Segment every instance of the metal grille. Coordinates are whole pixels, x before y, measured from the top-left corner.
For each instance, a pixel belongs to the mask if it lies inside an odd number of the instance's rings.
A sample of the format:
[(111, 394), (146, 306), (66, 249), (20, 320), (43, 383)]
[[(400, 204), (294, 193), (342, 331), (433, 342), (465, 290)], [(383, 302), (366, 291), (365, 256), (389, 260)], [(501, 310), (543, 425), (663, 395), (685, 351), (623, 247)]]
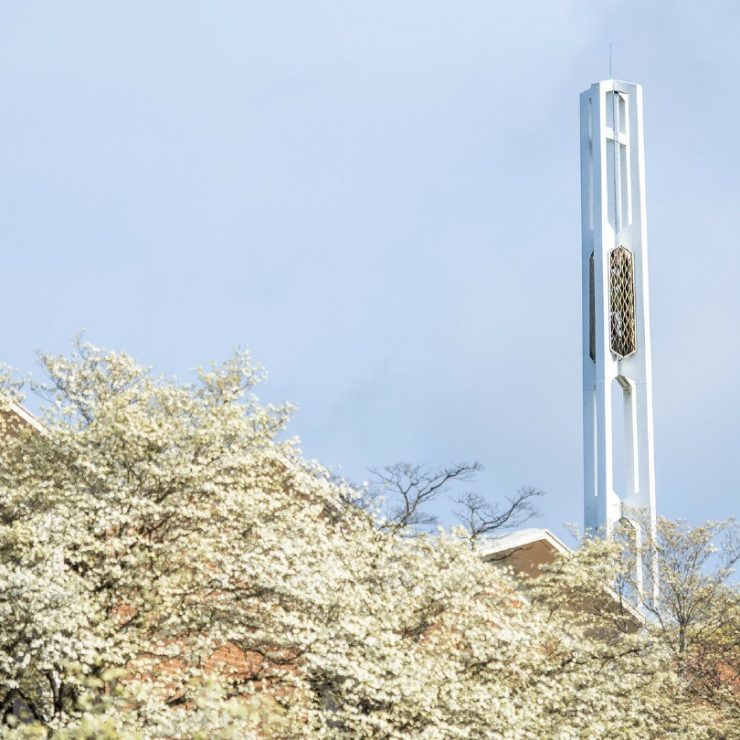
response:
[(595, 329), (596, 325), (595, 318), (595, 286), (594, 263), (594, 253), (592, 252), (589, 259), (589, 354), (592, 361), (596, 361), (596, 334)]
[(610, 345), (612, 352), (620, 358), (624, 358), (637, 350), (636, 340), (633, 254), (623, 246), (619, 246), (610, 252)]

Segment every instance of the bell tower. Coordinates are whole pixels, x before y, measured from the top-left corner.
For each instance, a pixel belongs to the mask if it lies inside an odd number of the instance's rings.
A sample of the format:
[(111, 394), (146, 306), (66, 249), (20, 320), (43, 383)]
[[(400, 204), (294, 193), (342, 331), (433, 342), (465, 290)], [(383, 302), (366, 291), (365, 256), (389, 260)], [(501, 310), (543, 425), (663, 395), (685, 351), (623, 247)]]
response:
[[(584, 483), (585, 532), (609, 537), (617, 523), (622, 522), (641, 550), (646, 537), (654, 542), (656, 521), (652, 401), (652, 380), (650, 340), (642, 86), (611, 79), (594, 84), (580, 96), (582, 255)], [(652, 550), (648, 549), (636, 565), (635, 578), (639, 591), (648, 597), (657, 593), (657, 575)]]

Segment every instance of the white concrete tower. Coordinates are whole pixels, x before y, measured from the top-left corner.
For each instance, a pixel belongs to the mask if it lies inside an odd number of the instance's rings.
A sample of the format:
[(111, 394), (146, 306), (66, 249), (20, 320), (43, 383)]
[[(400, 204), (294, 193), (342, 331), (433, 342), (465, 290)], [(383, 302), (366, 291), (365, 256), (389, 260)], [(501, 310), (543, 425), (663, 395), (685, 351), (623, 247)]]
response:
[[(612, 79), (596, 83), (581, 94), (581, 152), (584, 440), (584, 504), (586, 532), (609, 536), (618, 521), (626, 521), (638, 543), (645, 542), (644, 523), (655, 534), (655, 501), (651, 358), (650, 337), (644, 154), (641, 86)], [(657, 575), (650, 549), (636, 567), (638, 588), (649, 596), (657, 591)]]

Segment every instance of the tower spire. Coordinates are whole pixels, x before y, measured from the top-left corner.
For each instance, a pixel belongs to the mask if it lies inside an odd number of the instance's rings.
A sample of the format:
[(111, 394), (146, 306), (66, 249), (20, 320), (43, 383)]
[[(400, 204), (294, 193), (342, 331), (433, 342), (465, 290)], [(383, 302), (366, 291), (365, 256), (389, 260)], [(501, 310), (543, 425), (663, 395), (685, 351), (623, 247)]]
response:
[(581, 155), (583, 330), (584, 506), (585, 529), (588, 533), (609, 536), (619, 521), (627, 525), (643, 555), (637, 560), (635, 577), (638, 589), (649, 598), (657, 593), (657, 574), (652, 549), (642, 547), (643, 540), (654, 542), (656, 525), (647, 244), (644, 154), (641, 86), (611, 79), (594, 84), (581, 94)]

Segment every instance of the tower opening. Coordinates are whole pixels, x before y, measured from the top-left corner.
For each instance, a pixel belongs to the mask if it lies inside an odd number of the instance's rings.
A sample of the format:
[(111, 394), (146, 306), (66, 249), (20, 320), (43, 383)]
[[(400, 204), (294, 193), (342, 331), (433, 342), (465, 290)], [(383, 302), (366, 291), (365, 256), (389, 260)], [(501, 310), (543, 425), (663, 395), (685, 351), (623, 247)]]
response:
[(622, 245), (609, 252), (610, 324), (610, 343), (611, 351), (619, 358), (623, 358), (635, 352), (637, 348), (635, 318), (634, 269), (634, 262), (632, 253)]
[(620, 501), (624, 502), (632, 498), (637, 491), (638, 485), (637, 481), (638, 465), (635, 446), (636, 440), (636, 417), (635, 400), (633, 392), (634, 384), (627, 378), (620, 375), (613, 379), (611, 385), (611, 409), (612, 489), (618, 496)]
[(611, 382), (612, 435), (612, 488), (622, 501), (629, 494), (628, 487), (627, 465), (628, 459), (628, 450), (626, 445), (628, 416), (626, 412), (627, 402), (625, 391), (616, 378)]
[(622, 547), (620, 569), (615, 586), (615, 591), (629, 602), (636, 603), (642, 595), (644, 589), (642, 539), (640, 525), (631, 519), (623, 516), (615, 525), (614, 534), (615, 539), (621, 543)]
[(589, 259), (589, 355), (594, 364), (596, 361), (596, 318), (595, 313), (596, 309), (595, 302), (595, 288), (594, 253), (592, 252)]

